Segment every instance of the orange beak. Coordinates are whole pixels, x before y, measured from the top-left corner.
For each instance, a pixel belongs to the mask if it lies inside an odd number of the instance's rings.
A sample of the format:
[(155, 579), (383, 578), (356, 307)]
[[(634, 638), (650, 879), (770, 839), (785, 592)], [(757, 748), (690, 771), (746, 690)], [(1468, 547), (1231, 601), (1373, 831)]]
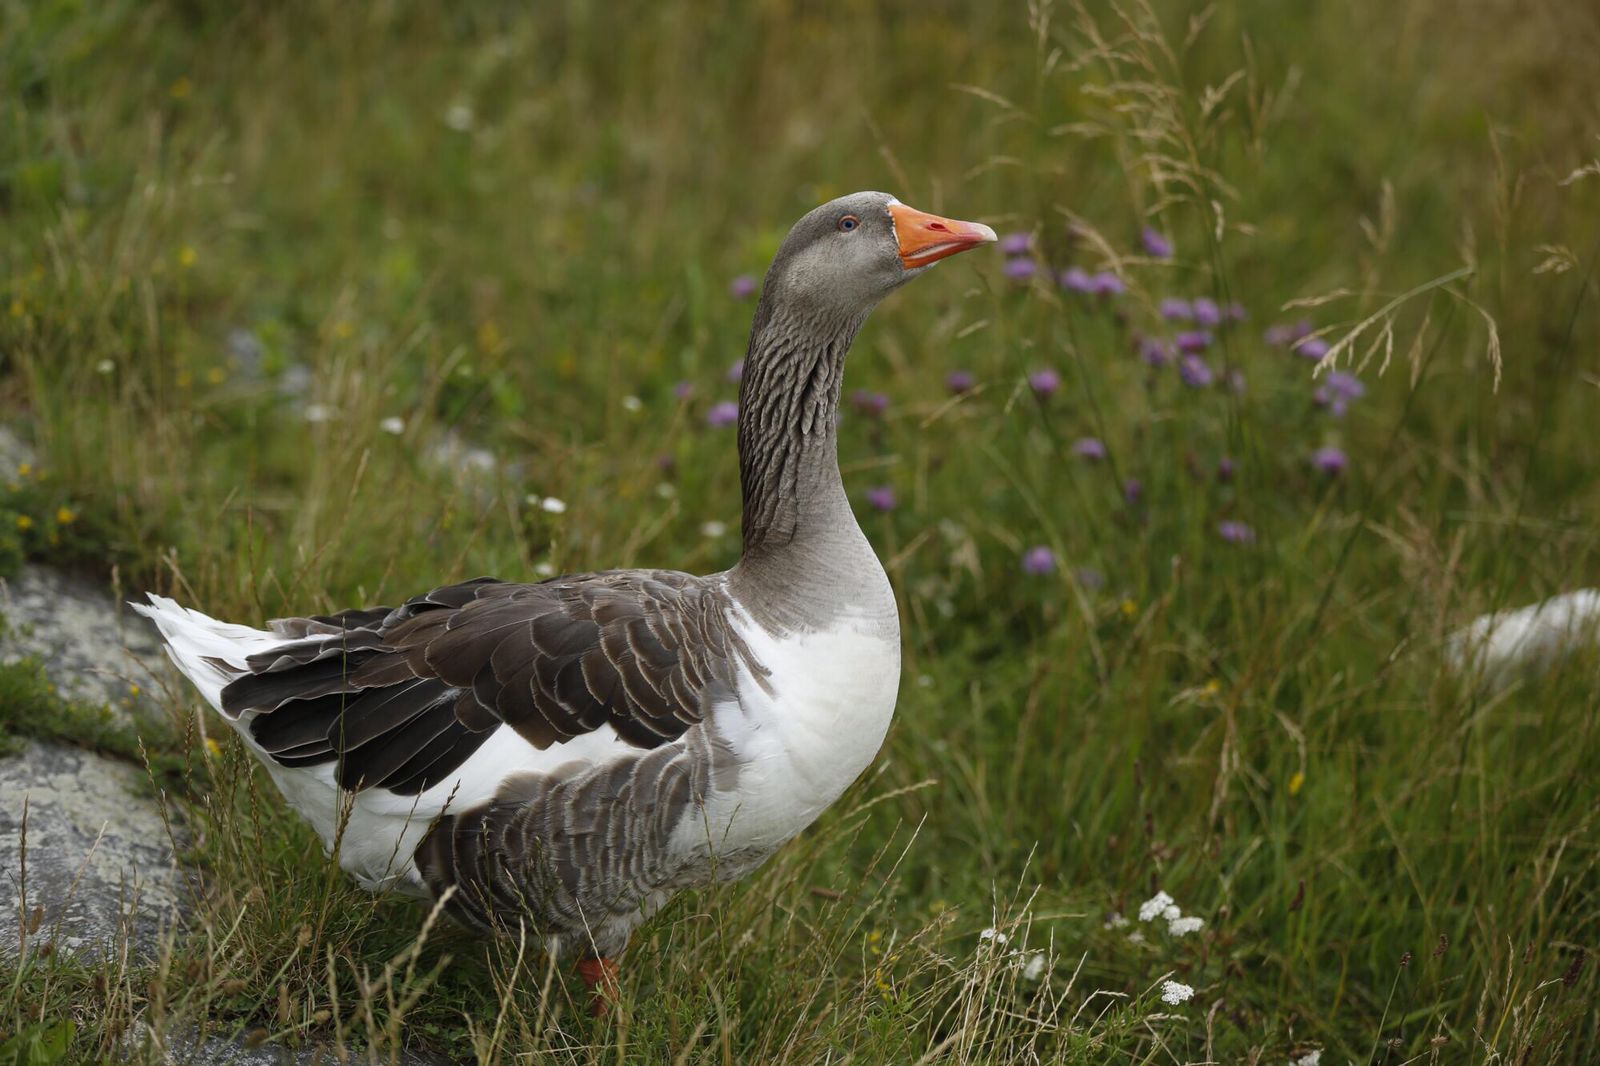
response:
[(979, 245), (997, 240), (994, 230), (987, 225), (945, 218), (920, 211), (895, 201), (889, 207), (898, 239), (900, 256), (906, 270), (920, 268)]

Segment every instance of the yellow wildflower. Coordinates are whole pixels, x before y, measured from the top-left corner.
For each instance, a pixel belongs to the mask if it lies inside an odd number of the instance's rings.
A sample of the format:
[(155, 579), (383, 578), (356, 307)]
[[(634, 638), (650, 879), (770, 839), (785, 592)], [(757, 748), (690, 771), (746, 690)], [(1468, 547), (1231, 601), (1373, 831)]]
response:
[(32, 528), (34, 521), (29, 515), (19, 515), (16, 520), (16, 525), (19, 530), (26, 531)]
[(1202, 690), (1204, 695), (1208, 697), (1214, 697), (1221, 691), (1221, 683), (1214, 678), (1207, 681)]
[(197, 260), (197, 251), (191, 246), (186, 245), (180, 249), (178, 256), (178, 262), (181, 267), (185, 268), (189, 268), (193, 266)]
[(141, 687), (137, 684), (130, 684), (129, 692), (131, 696), (136, 697), (141, 694)]
[(187, 76), (181, 76), (169, 86), (169, 95), (175, 99), (185, 99), (192, 93), (193, 83)]
[(213, 385), (220, 385), (226, 381), (227, 377), (226, 371), (220, 367), (212, 367), (207, 372), (207, 381)]
[(1123, 615), (1128, 618), (1134, 618), (1138, 612), (1138, 605), (1136, 601), (1131, 598), (1125, 598), (1120, 605), (1120, 609)]
[(1289, 780), (1288, 789), (1291, 796), (1297, 795), (1301, 790), (1305, 781), (1305, 774), (1301, 771), (1296, 771)]
[(211, 756), (220, 758), (222, 753), (220, 746), (213, 738), (207, 737), (205, 740), (205, 749)]
[(353, 334), (354, 328), (353, 324), (347, 320), (340, 320), (334, 324), (332, 332), (335, 337), (342, 340), (350, 338)]
[(30, 462), (22, 462), (17, 467), (17, 471), (18, 475), (25, 478), (30, 476), (34, 470)]
[(56, 520), (58, 524), (65, 525), (71, 525), (77, 518), (76, 512), (64, 505), (59, 507), (56, 513)]

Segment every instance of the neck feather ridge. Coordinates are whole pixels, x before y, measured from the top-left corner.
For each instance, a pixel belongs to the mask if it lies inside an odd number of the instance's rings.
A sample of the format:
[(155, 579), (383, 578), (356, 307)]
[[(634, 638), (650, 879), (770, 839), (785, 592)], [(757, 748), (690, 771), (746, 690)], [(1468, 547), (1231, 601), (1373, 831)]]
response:
[(824, 535), (842, 520), (852, 524), (837, 464), (837, 416), (846, 354), (864, 318), (836, 318), (821, 314), (802, 314), (763, 301), (756, 314), (741, 383), (738, 441), (743, 509), (743, 552), (746, 559), (783, 549), (798, 540)]

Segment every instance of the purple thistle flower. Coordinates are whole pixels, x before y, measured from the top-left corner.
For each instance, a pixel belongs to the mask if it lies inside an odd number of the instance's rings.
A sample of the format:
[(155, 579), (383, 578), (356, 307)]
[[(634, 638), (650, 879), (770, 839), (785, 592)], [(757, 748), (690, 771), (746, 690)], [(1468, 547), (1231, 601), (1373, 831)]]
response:
[(1255, 532), (1249, 525), (1241, 521), (1233, 520), (1223, 520), (1217, 525), (1217, 530), (1222, 539), (1232, 544), (1249, 544), (1255, 542)]
[(738, 404), (731, 401), (722, 401), (713, 405), (707, 412), (707, 422), (710, 427), (719, 429), (728, 427), (737, 423), (739, 412)]
[(730, 365), (725, 375), (727, 382), (738, 384), (742, 379), (746, 362), (741, 358)]
[(1291, 339), (1297, 341), (1305, 338), (1311, 335), (1314, 331), (1314, 326), (1308, 319), (1301, 319), (1293, 325)]
[(1164, 259), (1170, 258), (1174, 254), (1174, 249), (1170, 240), (1163, 234), (1151, 227), (1144, 227), (1141, 236), (1141, 243), (1146, 253), (1155, 258)]
[(1142, 482), (1135, 478), (1128, 478), (1123, 485), (1123, 496), (1126, 503), (1131, 504), (1137, 503), (1143, 497), (1143, 487)]
[(1216, 474), (1218, 481), (1225, 483), (1233, 481), (1236, 471), (1236, 464), (1229, 456), (1223, 456), (1218, 460)]
[(1028, 378), (1029, 385), (1035, 395), (1041, 399), (1047, 398), (1059, 390), (1061, 386), (1061, 378), (1058, 372), (1052, 368), (1046, 368), (1031, 373)]
[(859, 413), (869, 418), (877, 419), (882, 417), (890, 403), (889, 397), (884, 393), (865, 390), (855, 390), (851, 395), (851, 406)]
[(1284, 323), (1275, 323), (1267, 328), (1263, 333), (1263, 342), (1272, 347), (1286, 347), (1294, 340), (1294, 331), (1292, 326)]
[(975, 376), (968, 370), (956, 370), (949, 373), (945, 380), (946, 389), (953, 395), (959, 395), (972, 389), (976, 383)]
[(1214, 380), (1214, 373), (1207, 363), (1197, 355), (1190, 354), (1182, 357), (1179, 366), (1180, 377), (1187, 386), (1198, 389), (1210, 386)]
[(999, 243), (999, 248), (1002, 253), (1008, 256), (1025, 256), (1031, 252), (1033, 240), (1031, 233), (1023, 232), (1013, 232), (1001, 237)]
[(1150, 366), (1157, 367), (1165, 366), (1173, 360), (1173, 354), (1167, 343), (1157, 338), (1149, 337), (1143, 337), (1138, 341), (1139, 353)]
[(1212, 327), (1220, 325), (1223, 319), (1221, 310), (1213, 299), (1205, 297), (1198, 297), (1192, 303), (1194, 321), (1201, 326)]
[(1093, 567), (1081, 567), (1075, 571), (1075, 576), (1079, 584), (1087, 590), (1099, 590), (1105, 586), (1106, 580), (1103, 573)]
[(1061, 273), (1058, 280), (1061, 287), (1073, 291), (1088, 294), (1092, 294), (1095, 290), (1094, 278), (1080, 267), (1071, 267)]
[(1126, 291), (1125, 283), (1114, 272), (1107, 271), (1094, 274), (1090, 279), (1091, 291), (1095, 294), (1101, 296), (1109, 296), (1120, 295)]
[(1327, 375), (1325, 385), (1333, 396), (1349, 400), (1362, 398), (1366, 392), (1364, 384), (1360, 379), (1351, 373), (1336, 370), (1331, 372)]
[(1293, 349), (1294, 353), (1309, 360), (1318, 361), (1325, 357), (1331, 346), (1321, 337), (1309, 337), (1298, 342)]
[(674, 385), (673, 392), (675, 397), (680, 400), (688, 400), (694, 393), (695, 389), (693, 383), (686, 381), (679, 381)]
[(1003, 267), (1003, 274), (1012, 280), (1020, 282), (1030, 280), (1037, 271), (1037, 265), (1031, 258), (1023, 257), (1007, 259)]
[(1072, 446), (1072, 452), (1079, 457), (1092, 461), (1101, 461), (1107, 458), (1108, 453), (1105, 444), (1100, 439), (1092, 437), (1086, 437), (1078, 439)]
[(1054, 553), (1049, 547), (1041, 545), (1029, 548), (1022, 557), (1022, 568), (1025, 573), (1034, 576), (1046, 575), (1054, 572), (1056, 568), (1056, 558)]
[(1325, 385), (1321, 385), (1312, 394), (1313, 403), (1320, 408), (1325, 408), (1332, 417), (1341, 418), (1347, 413), (1349, 401), (1346, 397), (1336, 394)]
[(1213, 335), (1208, 331), (1202, 330), (1180, 332), (1174, 339), (1177, 347), (1180, 351), (1189, 354), (1194, 354), (1204, 350), (1212, 343)]
[(1182, 299), (1169, 297), (1162, 300), (1159, 305), (1159, 312), (1161, 317), (1169, 321), (1188, 321), (1194, 317), (1193, 306), (1187, 301)]
[(1229, 304), (1226, 310), (1227, 316), (1230, 320), (1237, 322), (1241, 322), (1246, 320), (1250, 317), (1248, 311), (1242, 303), (1234, 302)]
[(1333, 477), (1343, 474), (1348, 467), (1349, 463), (1348, 455), (1338, 448), (1331, 446), (1325, 446), (1314, 451), (1311, 461), (1313, 466), (1322, 474)]
[(884, 485), (871, 488), (866, 492), (866, 500), (876, 511), (887, 512), (894, 510), (897, 504), (896, 494), (891, 486)]
[(729, 282), (729, 294), (736, 299), (747, 299), (755, 294), (759, 285), (758, 281), (752, 274), (739, 274)]

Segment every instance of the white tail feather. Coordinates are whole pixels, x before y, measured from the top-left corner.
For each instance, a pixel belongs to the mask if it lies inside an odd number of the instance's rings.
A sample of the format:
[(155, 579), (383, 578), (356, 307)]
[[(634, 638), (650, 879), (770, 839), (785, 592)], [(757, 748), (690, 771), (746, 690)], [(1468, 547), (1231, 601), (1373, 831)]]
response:
[(227, 718), (233, 718), (222, 710), (221, 689), (240, 674), (247, 672), (246, 659), (251, 655), (286, 642), (284, 637), (242, 625), (218, 621), (198, 611), (183, 607), (174, 600), (154, 594), (148, 594), (149, 604), (131, 603), (132, 608), (154, 621), (164, 639), (167, 653), (178, 668), (200, 691), (209, 703)]

